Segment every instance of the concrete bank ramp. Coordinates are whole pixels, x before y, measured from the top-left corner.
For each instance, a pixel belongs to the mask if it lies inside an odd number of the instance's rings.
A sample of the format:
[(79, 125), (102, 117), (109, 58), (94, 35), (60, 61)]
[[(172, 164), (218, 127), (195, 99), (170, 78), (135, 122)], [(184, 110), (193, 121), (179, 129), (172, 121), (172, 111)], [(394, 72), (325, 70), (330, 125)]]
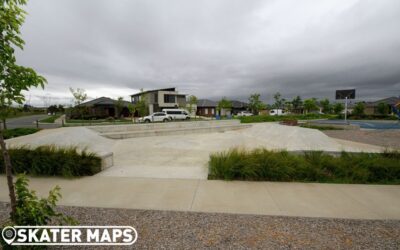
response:
[(13, 147), (24, 146), (35, 147), (43, 145), (52, 145), (64, 147), (72, 146), (77, 147), (80, 151), (85, 149), (89, 152), (97, 153), (102, 159), (102, 165), (103, 169), (113, 166), (113, 153), (110, 149), (114, 146), (114, 141), (100, 136), (95, 132), (84, 127), (63, 127), (65, 128), (49, 129), (42, 130), (36, 133), (20, 137), (13, 138), (6, 140), (8, 147)]

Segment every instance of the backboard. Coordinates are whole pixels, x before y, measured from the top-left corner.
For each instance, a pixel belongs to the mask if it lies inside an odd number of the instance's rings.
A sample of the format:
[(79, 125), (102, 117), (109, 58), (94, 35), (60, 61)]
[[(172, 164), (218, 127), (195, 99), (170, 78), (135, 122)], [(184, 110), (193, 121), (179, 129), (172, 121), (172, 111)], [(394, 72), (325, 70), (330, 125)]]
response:
[(355, 89), (348, 89), (346, 90), (336, 90), (336, 99), (346, 99), (347, 96), (347, 99), (355, 99)]

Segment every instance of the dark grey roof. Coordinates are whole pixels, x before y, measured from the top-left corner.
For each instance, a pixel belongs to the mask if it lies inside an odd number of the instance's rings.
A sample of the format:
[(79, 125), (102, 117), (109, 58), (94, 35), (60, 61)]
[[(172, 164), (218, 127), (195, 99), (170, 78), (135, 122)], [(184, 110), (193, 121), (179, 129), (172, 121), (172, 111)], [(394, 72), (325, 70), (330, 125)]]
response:
[[(85, 107), (100, 105), (114, 105), (119, 101), (106, 97), (101, 97), (99, 98), (98, 98), (82, 103), (79, 105), (77, 106), (87, 106)], [(131, 102), (123, 101), (124, 106), (127, 106)]]
[(176, 91), (176, 88), (174, 87), (170, 87), (172, 88), (167, 88), (159, 89), (149, 90), (141, 92), (140, 92), (130, 95), (133, 96), (149, 93), (151, 92), (162, 91)]
[(205, 99), (199, 99), (197, 102), (197, 107), (215, 107), (217, 106), (217, 102), (211, 100)]
[(390, 105), (394, 105), (400, 102), (400, 98), (398, 97), (391, 97), (382, 99), (372, 102), (369, 102), (365, 104), (368, 106), (375, 106), (379, 104), (380, 103), (384, 103)]
[(232, 104), (232, 108), (247, 108), (248, 106), (248, 104), (247, 103), (235, 100), (232, 100), (231, 102)]

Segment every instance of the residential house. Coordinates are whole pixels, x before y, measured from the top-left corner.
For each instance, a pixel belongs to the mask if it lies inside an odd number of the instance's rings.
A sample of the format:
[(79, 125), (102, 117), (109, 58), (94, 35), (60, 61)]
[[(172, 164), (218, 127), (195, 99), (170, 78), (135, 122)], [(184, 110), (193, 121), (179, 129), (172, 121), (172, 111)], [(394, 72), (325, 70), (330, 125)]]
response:
[(205, 99), (199, 99), (197, 102), (197, 108), (196, 115), (201, 116), (212, 117), (216, 115), (217, 111), (217, 102), (211, 100)]
[(249, 106), (247, 103), (235, 100), (232, 100), (231, 103), (232, 103), (232, 107), (231, 112), (233, 115), (237, 115), (239, 113), (243, 111), (247, 111), (248, 110), (248, 106)]
[(162, 111), (162, 109), (167, 108), (173, 108), (186, 107), (186, 94), (179, 94), (175, 87), (172, 88), (169, 88), (150, 90), (137, 93), (131, 95), (131, 103), (136, 104), (140, 99), (144, 98), (146, 106), (148, 107), (149, 114)]
[[(125, 101), (122, 102), (121, 108), (118, 107), (118, 101), (107, 97), (101, 97), (80, 104), (74, 107), (78, 108), (74, 110), (70, 113), (71, 118), (81, 118), (82, 116), (85, 118), (97, 118), (118, 117), (125, 117), (129, 116), (129, 111), (128, 106), (131, 102)], [(79, 112), (79, 107), (81, 109)]]
[(378, 109), (378, 105), (381, 103), (383, 103), (388, 106), (388, 108), (389, 114), (393, 114), (394, 110), (394, 109), (400, 102), (400, 97), (388, 97), (390, 98), (386, 98), (378, 100), (373, 102), (369, 102), (365, 103), (365, 109), (364, 111), (366, 115), (375, 115), (379, 114)]

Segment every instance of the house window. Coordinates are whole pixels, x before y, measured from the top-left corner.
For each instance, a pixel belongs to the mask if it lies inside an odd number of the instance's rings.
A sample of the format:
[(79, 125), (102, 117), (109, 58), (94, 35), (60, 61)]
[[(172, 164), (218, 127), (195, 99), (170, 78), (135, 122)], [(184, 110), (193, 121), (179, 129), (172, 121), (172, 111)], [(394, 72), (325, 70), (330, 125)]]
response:
[(207, 108), (203, 111), (205, 111), (205, 115), (209, 114), (208, 113), (208, 108)]
[(215, 111), (213, 107), (211, 110), (211, 114), (214, 115), (215, 113)]
[(164, 97), (164, 103), (175, 103), (176, 96), (174, 95), (169, 95), (165, 94)]

